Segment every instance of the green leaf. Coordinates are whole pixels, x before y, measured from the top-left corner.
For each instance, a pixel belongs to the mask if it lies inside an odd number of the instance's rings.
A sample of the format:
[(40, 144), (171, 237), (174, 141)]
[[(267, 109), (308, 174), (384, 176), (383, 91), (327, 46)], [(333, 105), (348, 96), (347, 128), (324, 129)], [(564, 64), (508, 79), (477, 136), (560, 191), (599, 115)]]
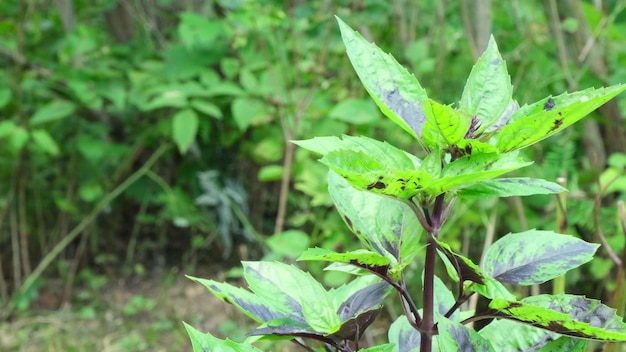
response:
[(506, 235), (494, 243), (485, 253), (483, 261), (483, 268), (486, 274), (491, 276), (499, 281), (513, 284), (526, 285), (540, 284), (556, 277), (591, 260), (599, 245), (589, 243), (574, 237), (548, 231), (530, 230), (524, 232)]
[(11, 91), (8, 87), (4, 86), (0, 87), (0, 109), (5, 107), (11, 100), (12, 96), (12, 92)]
[(626, 85), (616, 85), (609, 87), (597, 89), (592, 88), (573, 93), (565, 93), (558, 96), (545, 98), (529, 106), (523, 107), (511, 116), (511, 121), (501, 131), (497, 136), (496, 147), (502, 152), (509, 152), (526, 147), (542, 140), (560, 131), (576, 122), (596, 109), (626, 89)]
[(351, 185), (360, 190), (365, 190), (375, 193), (396, 197), (400, 199), (410, 199), (421, 191), (425, 186), (429, 185), (432, 178), (430, 174), (423, 170), (399, 169), (394, 167), (391, 160), (385, 156), (374, 155), (359, 151), (343, 150), (329, 152), (319, 161), (338, 174), (344, 177)]
[(483, 273), (483, 277), (485, 282), (484, 284), (479, 284), (473, 282), (466, 286), (466, 291), (469, 290), (477, 293), (484, 297), (489, 299), (500, 298), (510, 300), (515, 300), (516, 298), (503, 284), (490, 276)]
[(223, 117), (222, 111), (220, 110), (218, 106), (210, 102), (204, 100), (196, 99), (191, 99), (190, 106), (196, 110), (206, 115), (213, 117), (217, 119), (222, 119)]
[(282, 258), (295, 258), (305, 251), (309, 246), (310, 239), (308, 235), (302, 231), (298, 230), (289, 230), (275, 234), (268, 238), (267, 238), (265, 242), (272, 252), (272, 253), (281, 257)]
[(266, 103), (258, 99), (241, 97), (243, 98), (236, 98), (232, 104), (232, 114), (235, 122), (241, 131), (245, 131), (249, 126), (256, 125), (272, 120), (269, 107)]
[(479, 331), (479, 334), (489, 341), (496, 351), (510, 352), (519, 351), (536, 351), (558, 337), (559, 335), (553, 332), (535, 327), (529, 325), (506, 319), (494, 319)]
[(323, 155), (321, 162), (346, 179), (353, 186), (358, 189), (405, 199), (410, 198), (418, 193), (429, 182), (432, 177), (426, 170), (418, 170), (421, 164), (420, 160), (414, 156), (385, 142), (378, 141), (364, 137), (357, 137), (343, 136), (343, 140), (336, 137), (319, 137), (302, 141), (294, 141), (294, 143), (304, 148)]
[(560, 334), (574, 337), (605, 341), (620, 342), (626, 341), (626, 325), (621, 317), (617, 316), (614, 309), (610, 308), (599, 301), (579, 296), (564, 294), (558, 295), (541, 295), (524, 298), (521, 302), (493, 299), (488, 307), (494, 311), (491, 315), (519, 321), (556, 332)]
[(421, 337), (418, 330), (411, 326), (405, 315), (401, 315), (392, 323), (388, 331), (388, 338), (389, 342), (395, 345), (393, 352), (419, 352)]
[(196, 352), (217, 351), (224, 352), (262, 352), (262, 351), (249, 344), (239, 343), (229, 340), (222, 340), (215, 337), (208, 333), (204, 334), (184, 322), (183, 323), (191, 340), (193, 351)]
[(495, 351), (490, 342), (474, 330), (467, 327), (458, 322), (453, 321), (446, 318), (440, 314), (436, 314), (438, 317), (438, 328), (439, 336), (438, 343), (441, 351), (485, 351), (483, 352)]
[(35, 126), (39, 124), (60, 120), (65, 118), (69, 116), (74, 113), (75, 109), (75, 105), (73, 103), (63, 100), (57, 100), (43, 106), (39, 108), (31, 118), (29, 122), (31, 126)]
[(354, 189), (348, 182), (334, 172), (329, 172), (329, 192), (339, 212), (349, 228), (361, 241), (369, 249), (396, 262), (405, 263), (410, 263), (417, 252), (410, 252), (406, 250), (420, 246), (418, 242), (422, 229), (413, 212), (409, 206), (401, 201)]
[(31, 132), (31, 136), (36, 145), (42, 149), (45, 152), (53, 156), (58, 156), (60, 152), (59, 148), (57, 144), (47, 131), (43, 129), (37, 129), (32, 131)]
[(473, 67), (464, 89), (460, 102), (460, 110), (465, 112), (471, 116), (476, 116), (479, 125), (477, 132), (478, 134), (492, 125), (504, 112), (511, 101), (512, 91), (512, 87), (509, 75), (507, 71), (506, 64), (499, 53), (498, 48), (493, 36), (491, 35), (487, 48)]
[(378, 120), (379, 116), (380, 116), (375, 104), (371, 100), (359, 99), (348, 99), (342, 101), (333, 107), (333, 109), (329, 112), (328, 116), (334, 119), (351, 123), (356, 125), (371, 124)]
[(558, 184), (541, 179), (527, 178), (501, 178), (499, 179), (485, 180), (468, 186), (461, 189), (458, 194), (460, 197), (469, 198), (505, 197), (518, 196), (525, 196), (541, 194), (556, 194), (567, 191), (567, 190)]
[(401, 127), (416, 138), (421, 139), (422, 131), (426, 118), (421, 103), (427, 99), (427, 93), (421, 86), (415, 77), (404, 68), (390, 55), (385, 53), (374, 44), (370, 43), (341, 20), (337, 19), (348, 56), (363, 85), (384, 114)]
[(311, 261), (315, 260), (320, 261), (328, 261), (352, 264), (383, 275), (386, 273), (391, 262), (389, 258), (383, 256), (377, 253), (366, 250), (359, 250), (343, 253), (337, 253), (328, 249), (318, 248), (309, 248), (296, 260), (301, 261)]
[(281, 165), (269, 165), (262, 167), (259, 171), (258, 176), (257, 176), (260, 181), (265, 182), (269, 182), (274, 181), (281, 180), (284, 174), (284, 167)]
[(8, 138), (10, 150), (15, 153), (19, 152), (29, 141), (29, 133), (24, 127), (20, 126), (15, 126), (12, 130)]
[(268, 301), (272, 300), (289, 312), (302, 312), (309, 326), (315, 331), (333, 334), (340, 325), (340, 321), (332, 300), (321, 284), (308, 274), (292, 266), (277, 262), (242, 262), (244, 269), (244, 276), (251, 290), (257, 295)]
[(194, 141), (198, 130), (198, 126), (199, 122), (196, 113), (190, 109), (184, 109), (175, 114), (172, 119), (172, 138), (176, 144), (181, 154), (185, 153)]
[(471, 121), (471, 117), (465, 113), (454, 109), (450, 106), (440, 104), (430, 99), (422, 105), (427, 118), (423, 133), (424, 144), (431, 148), (439, 147), (443, 148), (449, 145), (454, 145), (464, 138), (469, 129)]
[(433, 195), (437, 195), (460, 187), (496, 177), (508, 172), (530, 165), (533, 162), (526, 162), (522, 159), (511, 154), (484, 154), (480, 153), (463, 156), (445, 166), (442, 171), (440, 178), (431, 182), (425, 191)]
[(292, 141), (293, 143), (305, 149), (324, 156), (334, 151), (352, 151), (365, 153), (370, 155), (374, 159), (379, 160), (381, 164), (384, 164), (391, 168), (412, 170), (420, 168), (421, 160), (413, 155), (406, 152), (385, 142), (362, 136), (357, 137), (345, 135), (341, 139), (335, 136), (321, 137), (317, 137), (307, 140)]
[(85, 182), (80, 185), (79, 190), (79, 195), (82, 200), (86, 202), (93, 202), (99, 199), (103, 196), (104, 192), (103, 188), (98, 182), (94, 181)]

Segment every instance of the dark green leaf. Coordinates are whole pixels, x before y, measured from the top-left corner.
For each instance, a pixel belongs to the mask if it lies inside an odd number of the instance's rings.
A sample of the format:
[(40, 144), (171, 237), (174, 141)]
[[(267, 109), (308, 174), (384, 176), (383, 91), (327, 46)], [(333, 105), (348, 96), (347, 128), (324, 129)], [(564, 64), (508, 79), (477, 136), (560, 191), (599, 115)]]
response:
[(422, 88), (416, 78), (403, 67), (390, 55), (385, 53), (374, 44), (370, 43), (338, 18), (337, 19), (348, 56), (363, 85), (384, 114), (416, 138), (421, 138), (423, 127), (426, 119), (422, 108), (421, 103), (427, 99), (426, 91)]
[(441, 351), (465, 351), (470, 352), (479, 351), (486, 352), (495, 351), (487, 339), (483, 337), (476, 331), (465, 326), (460, 323), (448, 319), (443, 316), (439, 315), (438, 320), (438, 328), (439, 334), (438, 343)]
[(460, 109), (471, 116), (476, 116), (479, 124), (478, 133), (482, 132), (496, 122), (500, 116), (504, 113), (511, 100), (512, 88), (510, 77), (507, 71), (506, 64), (499, 52), (495, 41), (492, 35), (485, 51), (473, 67), (464, 89), (460, 103)]
[(591, 260), (599, 245), (589, 243), (571, 236), (556, 233), (549, 231), (530, 230), (525, 232), (506, 235), (494, 243), (485, 254), (483, 264), (485, 273), (502, 282), (523, 285), (530, 285), (542, 283), (562, 275), (566, 272)]
[(566, 189), (555, 183), (540, 179), (528, 178), (502, 178), (498, 179), (486, 180), (468, 186), (463, 188), (459, 191), (458, 195), (465, 198), (483, 198), (496, 196), (499, 197), (524, 196), (543, 194), (556, 194), (566, 191)]
[(545, 98), (529, 106), (523, 107), (511, 116), (511, 121), (498, 134), (496, 146), (502, 152), (508, 152), (526, 147), (542, 140), (560, 131), (576, 122), (596, 109), (626, 89), (626, 85), (617, 85), (609, 87), (597, 89), (592, 88), (573, 93), (565, 93), (558, 96)]
[(621, 317), (617, 316), (614, 309), (610, 308), (598, 301), (579, 296), (562, 294), (558, 295), (542, 295), (529, 297), (519, 302), (495, 299), (488, 306), (494, 311), (489, 314), (515, 320), (569, 336), (597, 340), (619, 342), (626, 341), (626, 325)]

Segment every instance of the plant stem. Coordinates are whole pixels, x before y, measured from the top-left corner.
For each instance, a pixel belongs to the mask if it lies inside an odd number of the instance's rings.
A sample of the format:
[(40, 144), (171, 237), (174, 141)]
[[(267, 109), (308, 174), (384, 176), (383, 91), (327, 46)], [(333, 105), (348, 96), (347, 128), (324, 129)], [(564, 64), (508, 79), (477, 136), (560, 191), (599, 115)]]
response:
[(423, 292), (423, 317), (421, 327), (421, 343), (420, 352), (432, 352), (432, 336), (434, 325), (434, 274), (435, 268), (436, 246), (433, 233), (428, 236), (428, 244), (425, 261)]
[(435, 333), (434, 318), (434, 287), (435, 265), (437, 253), (436, 250), (437, 248), (435, 240), (439, 233), (444, 217), (444, 204), (445, 194), (441, 194), (436, 199), (433, 208), (432, 215), (424, 208), (424, 214), (427, 221), (431, 228), (429, 232), (427, 249), (426, 253), (424, 274), (423, 293), (423, 317), (420, 326), (421, 337), (420, 348), (421, 352), (432, 352), (432, 337)]

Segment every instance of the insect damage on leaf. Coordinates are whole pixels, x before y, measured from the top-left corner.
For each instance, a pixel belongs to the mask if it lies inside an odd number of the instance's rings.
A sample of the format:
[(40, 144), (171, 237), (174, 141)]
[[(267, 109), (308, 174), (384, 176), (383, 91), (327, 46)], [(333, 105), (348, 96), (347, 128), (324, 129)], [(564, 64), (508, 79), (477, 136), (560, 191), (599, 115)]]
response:
[(551, 110), (555, 107), (555, 103), (553, 99), (551, 98), (549, 98), (544, 105), (543, 109), (546, 111), (550, 111)]

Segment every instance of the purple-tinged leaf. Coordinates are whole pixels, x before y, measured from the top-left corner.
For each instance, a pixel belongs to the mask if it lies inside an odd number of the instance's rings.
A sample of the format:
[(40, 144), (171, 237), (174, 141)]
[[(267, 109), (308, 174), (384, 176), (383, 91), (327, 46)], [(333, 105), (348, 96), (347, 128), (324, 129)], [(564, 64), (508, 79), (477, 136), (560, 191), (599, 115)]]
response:
[(483, 337), (476, 331), (465, 326), (460, 323), (448, 319), (443, 316), (439, 315), (438, 320), (438, 330), (439, 334), (438, 343), (440, 351), (461, 351), (472, 352), (476, 351), (485, 352), (490, 352), (495, 351), (489, 341)]
[(296, 312), (301, 312), (309, 326), (315, 331), (333, 333), (339, 326), (340, 320), (333, 302), (328, 293), (311, 275), (293, 266), (277, 262), (242, 262), (244, 269), (244, 276), (251, 290), (266, 301), (276, 301), (275, 307), (285, 307), (287, 313)]
[(427, 100), (427, 94), (415, 77), (404, 68), (390, 55), (385, 53), (374, 44), (369, 42), (338, 18), (337, 19), (348, 56), (363, 85), (384, 114), (406, 131), (419, 140), (422, 136), (422, 131), (426, 118), (421, 103)]
[(486, 314), (493, 316), (514, 320), (552, 331), (564, 335), (581, 338), (596, 340), (616, 342), (626, 342), (626, 325), (621, 317), (617, 316), (615, 310), (603, 304), (599, 301), (579, 296), (564, 294), (558, 295), (546, 295), (532, 296), (519, 301), (509, 301), (502, 299), (493, 299), (489, 305), (490, 311)]
[(506, 235), (494, 243), (485, 254), (483, 262), (484, 273), (502, 282), (520, 285), (527, 285), (540, 284), (562, 275), (566, 272), (591, 260), (599, 245), (589, 243), (574, 237), (548, 231), (531, 230), (524, 232)]
[(392, 323), (388, 331), (388, 336), (389, 342), (395, 344), (394, 352), (419, 352), (421, 337), (419, 331), (412, 327), (405, 316), (401, 315)]
[(355, 340), (360, 339), (364, 332), (375, 319), (382, 308), (382, 307), (362, 312), (354, 317), (343, 322), (338, 332), (334, 333), (331, 337), (339, 339)]
[(377, 308), (381, 305), (383, 300), (388, 293), (390, 287), (388, 283), (384, 282), (379, 282), (368, 286), (356, 292), (341, 304), (337, 312), (341, 320), (344, 321), (355, 317), (362, 312), (368, 311)]
[(233, 304), (237, 309), (256, 321), (261, 323), (280, 318), (288, 318), (301, 323), (305, 323), (305, 319), (301, 312), (295, 311), (288, 312), (281, 306), (277, 307), (273, 306), (279, 301), (273, 300), (268, 301), (244, 289), (233, 286), (227, 283), (216, 282), (216, 281), (186, 276), (190, 279), (202, 284), (212, 293), (217, 297), (225, 302)]
[(333, 340), (327, 334), (313, 330), (309, 326), (287, 319), (277, 319), (266, 323), (256, 329), (248, 333), (247, 336), (273, 335), (280, 336), (307, 337), (329, 342)]

